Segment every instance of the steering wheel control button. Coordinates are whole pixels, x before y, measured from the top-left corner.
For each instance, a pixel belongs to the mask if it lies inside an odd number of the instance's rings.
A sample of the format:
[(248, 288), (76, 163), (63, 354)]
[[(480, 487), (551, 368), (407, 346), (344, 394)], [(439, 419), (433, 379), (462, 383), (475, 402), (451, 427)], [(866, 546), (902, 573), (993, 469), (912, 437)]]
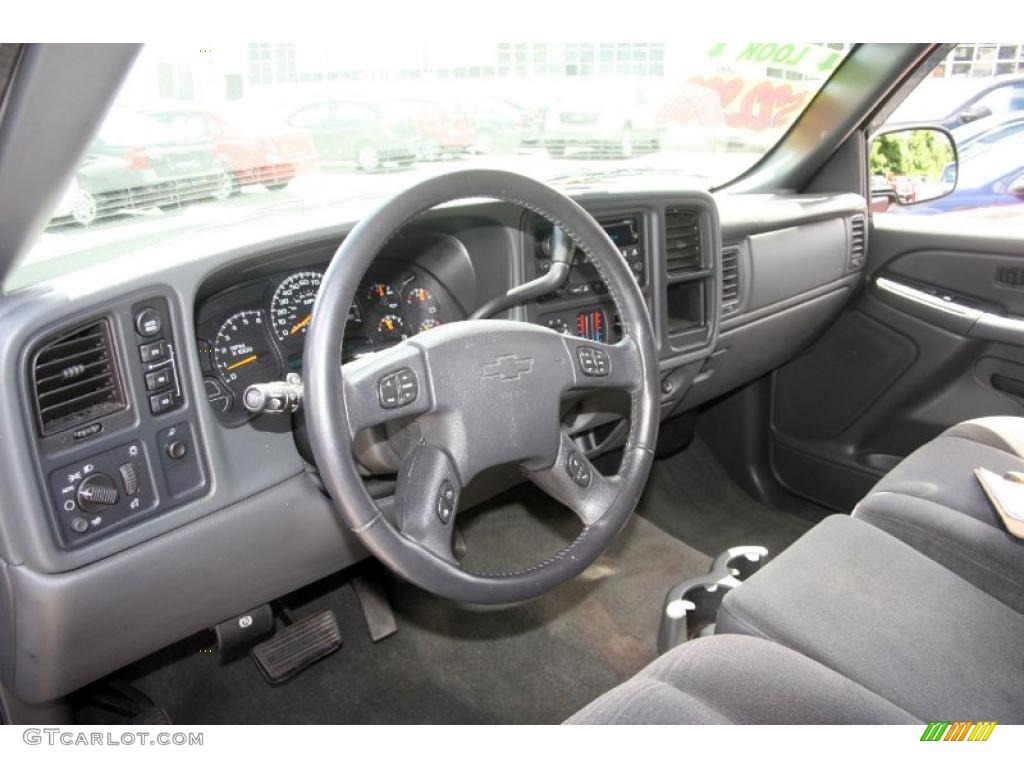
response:
[(151, 307), (147, 307), (138, 312), (135, 317), (135, 326), (139, 335), (145, 337), (154, 337), (160, 334), (163, 325), (160, 313)]
[(572, 480), (579, 486), (584, 488), (588, 487), (591, 481), (591, 471), (588, 462), (576, 451), (571, 451), (566, 459), (566, 470)]
[(403, 368), (396, 371), (396, 378), (398, 387), (399, 405), (405, 405), (414, 401), (418, 395), (418, 382), (415, 373), (409, 368)]
[(164, 340), (161, 340), (139, 346), (140, 358), (143, 363), (152, 363), (164, 360), (167, 356), (167, 348)]
[(379, 401), (381, 406), (387, 409), (399, 407), (398, 394), (397, 377), (395, 373), (389, 373), (382, 377), (378, 383)]
[(600, 377), (607, 376), (610, 372), (611, 363), (609, 357), (605, 351), (594, 347), (582, 346), (577, 348), (577, 353), (581, 369), (585, 376), (592, 377)]
[(385, 374), (378, 382), (379, 402), (382, 407), (388, 409), (402, 407), (415, 401), (418, 396), (418, 381), (415, 373), (412, 369), (405, 367)]
[(171, 385), (170, 374), (169, 369), (165, 368), (160, 370), (147, 373), (145, 376), (146, 390), (151, 391), (162, 389)]
[(448, 525), (454, 516), (456, 504), (456, 496), (454, 487), (451, 482), (446, 479), (441, 483), (437, 496), (436, 503), (436, 511), (439, 519), (443, 525)]

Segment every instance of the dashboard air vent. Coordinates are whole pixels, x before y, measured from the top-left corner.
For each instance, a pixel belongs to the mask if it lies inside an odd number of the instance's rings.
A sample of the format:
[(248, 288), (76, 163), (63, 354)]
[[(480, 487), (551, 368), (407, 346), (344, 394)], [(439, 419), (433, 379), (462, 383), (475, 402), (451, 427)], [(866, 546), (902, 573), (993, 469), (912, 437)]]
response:
[(691, 210), (671, 208), (665, 210), (666, 271), (670, 277), (701, 269), (701, 237), (698, 212)]
[(862, 268), (865, 262), (866, 252), (866, 237), (865, 232), (866, 226), (865, 217), (857, 215), (850, 219), (850, 243), (848, 267), (851, 271)]
[(124, 408), (126, 404), (117, 369), (109, 327), (106, 321), (101, 320), (61, 335), (45, 344), (35, 355), (32, 370), (36, 408), (39, 427), (43, 435), (48, 435), (106, 415)]
[(721, 312), (723, 316), (731, 314), (739, 309), (739, 249), (735, 247), (724, 247), (722, 254), (722, 307)]

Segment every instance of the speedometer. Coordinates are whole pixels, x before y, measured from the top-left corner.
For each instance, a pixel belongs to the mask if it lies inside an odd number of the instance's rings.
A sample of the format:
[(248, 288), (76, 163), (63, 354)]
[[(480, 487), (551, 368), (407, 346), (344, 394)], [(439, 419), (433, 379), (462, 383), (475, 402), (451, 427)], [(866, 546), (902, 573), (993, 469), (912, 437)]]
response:
[(311, 319), (313, 306), (323, 277), (322, 273), (313, 271), (294, 273), (281, 282), (273, 296), (270, 309), (272, 327), (276, 338), (281, 341), (300, 340), (306, 334)]

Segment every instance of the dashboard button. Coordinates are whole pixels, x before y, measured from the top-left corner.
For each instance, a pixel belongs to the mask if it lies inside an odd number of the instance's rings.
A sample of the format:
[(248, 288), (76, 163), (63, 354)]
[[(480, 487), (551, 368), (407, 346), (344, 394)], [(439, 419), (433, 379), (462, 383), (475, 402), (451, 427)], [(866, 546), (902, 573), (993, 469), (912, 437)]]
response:
[(167, 355), (167, 350), (164, 340), (149, 343), (139, 346), (140, 358), (143, 363), (157, 362), (163, 360)]
[(102, 427), (101, 423), (94, 423), (85, 427), (77, 429), (73, 432), (73, 437), (77, 440), (86, 438), (98, 433), (101, 431)]
[(144, 337), (154, 337), (160, 334), (162, 327), (162, 319), (159, 313), (154, 308), (147, 307), (138, 312), (135, 318), (135, 326), (138, 334)]
[(146, 389), (152, 391), (166, 387), (170, 385), (170, 371), (167, 369), (147, 373), (145, 377)]
[(119, 501), (120, 497), (114, 482), (109, 476), (102, 473), (95, 473), (84, 478), (79, 486), (77, 493), (78, 505), (87, 512), (93, 512), (103, 508), (115, 505)]
[(126, 494), (133, 497), (138, 491), (138, 481), (134, 466), (131, 462), (119, 465), (119, 473), (121, 477), (123, 487)]
[(188, 452), (188, 445), (184, 442), (180, 440), (173, 440), (167, 444), (166, 450), (168, 457), (176, 461), (184, 458)]
[(173, 392), (165, 392), (152, 395), (149, 400), (150, 410), (153, 415), (157, 415), (172, 409), (175, 406)]

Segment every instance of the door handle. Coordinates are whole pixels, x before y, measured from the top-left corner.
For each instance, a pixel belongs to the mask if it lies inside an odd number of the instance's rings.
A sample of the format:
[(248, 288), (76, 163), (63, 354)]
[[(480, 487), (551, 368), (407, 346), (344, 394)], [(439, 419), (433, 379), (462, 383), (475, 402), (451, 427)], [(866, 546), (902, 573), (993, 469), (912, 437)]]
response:
[(1020, 346), (1024, 346), (1024, 318), (1013, 316), (1005, 316), (987, 312), (983, 312), (969, 331), (969, 336), (989, 341), (1006, 343)]
[(964, 336), (968, 335), (971, 330), (984, 313), (980, 310), (954, 301), (944, 299), (927, 291), (887, 277), (876, 277), (875, 286), (889, 302), (922, 319), (942, 328)]
[(1024, 399), (1024, 381), (1019, 380), (1002, 374), (992, 374), (990, 381), (993, 387), (997, 390), (1018, 398)]
[(886, 277), (877, 277), (874, 285), (890, 302), (935, 325), (963, 336), (989, 341), (1024, 346), (1024, 317), (1004, 315), (969, 306), (955, 300), (950, 300), (908, 284)]

